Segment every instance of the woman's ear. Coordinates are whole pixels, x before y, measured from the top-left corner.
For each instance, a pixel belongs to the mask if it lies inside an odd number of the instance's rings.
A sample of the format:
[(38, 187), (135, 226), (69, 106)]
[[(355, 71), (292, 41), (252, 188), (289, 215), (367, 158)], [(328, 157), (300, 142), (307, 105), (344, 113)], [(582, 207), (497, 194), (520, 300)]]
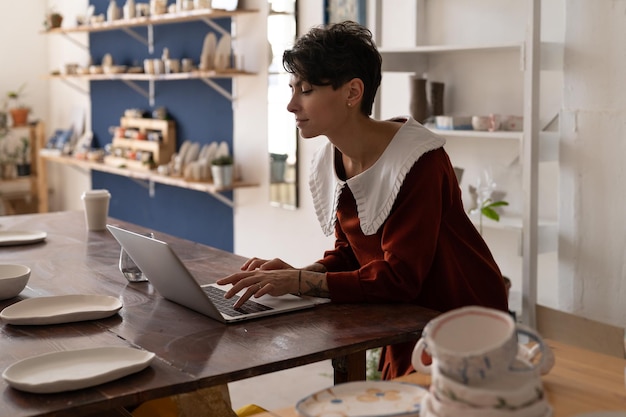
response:
[(364, 85), (362, 80), (358, 78), (354, 78), (347, 83), (347, 96), (346, 101), (347, 99), (348, 106), (356, 106), (362, 100), (363, 94)]

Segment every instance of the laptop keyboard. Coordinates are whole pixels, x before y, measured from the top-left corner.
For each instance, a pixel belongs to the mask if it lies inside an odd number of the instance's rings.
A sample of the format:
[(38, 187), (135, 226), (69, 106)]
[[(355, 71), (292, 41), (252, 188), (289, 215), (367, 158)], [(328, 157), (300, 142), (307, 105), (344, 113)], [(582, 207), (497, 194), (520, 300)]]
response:
[(220, 312), (224, 313), (231, 316), (240, 316), (263, 311), (272, 310), (272, 307), (261, 304), (251, 300), (246, 301), (240, 308), (233, 308), (233, 304), (239, 299), (239, 296), (235, 296), (229, 299), (224, 298), (225, 291), (213, 286), (205, 286), (202, 287), (204, 291), (209, 297)]

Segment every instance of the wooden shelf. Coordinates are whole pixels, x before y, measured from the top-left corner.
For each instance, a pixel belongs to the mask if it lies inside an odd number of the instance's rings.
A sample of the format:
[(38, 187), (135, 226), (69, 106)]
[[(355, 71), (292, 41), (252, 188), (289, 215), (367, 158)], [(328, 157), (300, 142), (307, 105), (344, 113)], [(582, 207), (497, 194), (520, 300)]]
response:
[(45, 173), (39, 163), (38, 155), (40, 149), (44, 142), (44, 125), (42, 121), (25, 126), (13, 127), (8, 130), (8, 135), (12, 131), (17, 131), (24, 128), (28, 133), (30, 144), (30, 175), (26, 176), (21, 176), (11, 179), (0, 179), (0, 199), (4, 205), (5, 214), (21, 214), (37, 212), (44, 213), (48, 211), (48, 192), (45, 181)]
[(233, 201), (220, 193), (227, 191), (231, 191), (237, 188), (254, 187), (260, 185), (257, 183), (252, 183), (240, 181), (235, 181), (232, 187), (226, 188), (216, 188), (212, 182), (189, 181), (179, 177), (174, 177), (157, 174), (155, 171), (137, 170), (113, 166), (102, 163), (82, 160), (71, 157), (40, 154), (40, 159), (76, 167), (87, 171), (94, 170), (127, 177), (131, 179), (147, 181), (151, 194), (154, 193), (154, 184), (157, 183), (203, 192), (210, 194), (220, 201), (229, 206), (234, 207)]
[(74, 80), (107, 81), (116, 80), (125, 81), (123, 80), (134, 81), (170, 81), (215, 78), (231, 78), (241, 76), (247, 76), (258, 75), (255, 73), (238, 70), (231, 70), (219, 71), (211, 70), (209, 71), (196, 71), (180, 73), (162, 74), (129, 73), (109, 74), (82, 74), (70, 75), (52, 74), (46, 77), (49, 79)]
[(139, 17), (131, 19), (122, 19), (111, 22), (106, 22), (70, 27), (66, 27), (56, 28), (44, 31), (45, 34), (62, 34), (82, 32), (93, 32), (117, 30), (127, 28), (142, 27), (146, 26), (189, 22), (207, 19), (213, 19), (224, 18), (253, 13), (258, 13), (258, 10), (241, 10), (229, 11), (213, 9), (202, 9), (183, 12), (171, 13), (145, 17)]

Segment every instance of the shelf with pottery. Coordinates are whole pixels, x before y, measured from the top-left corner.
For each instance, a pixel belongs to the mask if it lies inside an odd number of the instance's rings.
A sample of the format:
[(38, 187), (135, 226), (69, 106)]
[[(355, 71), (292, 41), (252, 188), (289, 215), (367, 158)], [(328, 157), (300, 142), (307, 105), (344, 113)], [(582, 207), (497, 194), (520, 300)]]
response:
[[(149, 99), (150, 105), (154, 105), (155, 82), (168, 81), (193, 80), (196, 79), (201, 80), (227, 99), (231, 101), (235, 100), (234, 96), (214, 82), (213, 79), (229, 78), (233, 78), (241, 76), (254, 76), (258, 74), (230, 68), (222, 70), (195, 71), (164, 74), (129, 73), (93, 74), (75, 74), (67, 75), (55, 74), (47, 76), (50, 79), (55, 79), (65, 81), (78, 81), (82, 80), (91, 81), (121, 81), (127, 83), (132, 89)], [(134, 81), (144, 81), (149, 83), (149, 87), (147, 91), (134, 83)], [(88, 90), (79, 88), (83, 93), (88, 94)]]
[(167, 13), (158, 15), (146, 16), (95, 23), (76, 26), (55, 28), (44, 31), (45, 34), (61, 34), (81, 32), (95, 32), (117, 30), (128, 28), (167, 24), (181, 23), (197, 21), (204, 21), (214, 19), (233, 17), (247, 14), (258, 13), (258, 10), (250, 9), (238, 9), (233, 11), (229, 11), (216, 9), (200, 9), (196, 10), (184, 11), (173, 13)]
[(193, 181), (187, 180), (181, 177), (162, 175), (152, 170), (139, 170), (106, 164), (101, 162), (89, 161), (68, 156), (63, 156), (47, 154), (39, 154), (42, 160), (58, 163), (70, 166), (86, 171), (94, 170), (120, 176), (124, 176), (132, 180), (143, 181), (147, 182), (147, 187), (152, 197), (155, 193), (155, 184), (161, 184), (207, 193), (230, 207), (234, 207), (234, 202), (229, 198), (220, 193), (240, 188), (253, 187), (259, 186), (259, 184), (237, 180), (234, 181), (232, 187), (224, 188), (218, 188), (212, 182), (204, 181)]
[[(137, 17), (100, 22), (69, 27), (52, 28), (42, 32), (45, 34), (58, 34), (67, 35), (71, 33), (85, 33), (121, 30), (136, 40), (147, 46), (150, 53), (154, 53), (154, 38), (153, 25), (160, 25), (202, 21), (223, 35), (228, 32), (213, 22), (214, 19), (235, 17), (249, 14), (258, 13), (258, 10), (248, 9), (240, 9), (232, 11), (213, 9), (197, 9), (199, 10), (181, 11), (179, 12)], [(132, 29), (140, 27), (147, 27), (147, 37), (143, 36)], [(80, 45), (86, 49), (89, 48), (85, 45)]]
[[(234, 17), (258, 13), (258, 10), (244, 9), (231, 11), (212, 9), (199, 9), (187, 11), (126, 19), (121, 19), (66, 28), (55, 28), (44, 31), (45, 34), (65, 34), (79, 32), (93, 32), (121, 30), (148, 46), (150, 54), (154, 52), (154, 35), (152, 25), (180, 23), (202, 21), (208, 25), (223, 36), (230, 37), (230, 33), (215, 23), (213, 19)], [(65, 74), (53, 73), (48, 78), (61, 80), (65, 82), (82, 80), (93, 81), (121, 81), (148, 99), (151, 106), (154, 105), (155, 81), (173, 81), (199, 79), (230, 101), (235, 100), (232, 95), (212, 80), (215, 79), (257, 75), (254, 73), (231, 67), (227, 64), (224, 69), (199, 70), (178, 72), (163, 74), (149, 74), (138, 72), (131, 73), (127, 72), (99, 73)], [(145, 27), (148, 26), (147, 39), (132, 30), (133, 27)], [(134, 81), (145, 81), (150, 84), (147, 90), (134, 83)], [(73, 84), (71, 86), (89, 95), (88, 90)], [(88, 49), (87, 45), (81, 45)]]

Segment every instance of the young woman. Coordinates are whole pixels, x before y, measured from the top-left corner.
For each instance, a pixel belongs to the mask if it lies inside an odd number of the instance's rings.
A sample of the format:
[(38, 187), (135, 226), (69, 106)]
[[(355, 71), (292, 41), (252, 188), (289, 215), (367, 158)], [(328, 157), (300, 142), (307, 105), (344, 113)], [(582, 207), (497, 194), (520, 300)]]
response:
[[(294, 114), (300, 134), (304, 139), (325, 135), (329, 141), (316, 153), (309, 182), (318, 219), (325, 234), (335, 234), (335, 247), (325, 253), (322, 259), (302, 269), (296, 269), (280, 259), (269, 260), (252, 258), (242, 266), (242, 272), (220, 279), (219, 284), (234, 284), (227, 297), (246, 289), (236, 306), (253, 296), (268, 294), (275, 296), (289, 293), (328, 297), (334, 302), (353, 303), (412, 303), (443, 312), (466, 305), (480, 305), (508, 311), (503, 278), (486, 244), (464, 211), (460, 190), (453, 168), (443, 147), (445, 140), (431, 132), (411, 118), (381, 121), (370, 117), (375, 96), (381, 81), (381, 58), (368, 29), (353, 22), (342, 23), (313, 28), (284, 53), (283, 65), (292, 75), (290, 85), (293, 94), (286, 110)], [(384, 380), (412, 372), (411, 358), (414, 342), (384, 347), (381, 359), (381, 369)]]

